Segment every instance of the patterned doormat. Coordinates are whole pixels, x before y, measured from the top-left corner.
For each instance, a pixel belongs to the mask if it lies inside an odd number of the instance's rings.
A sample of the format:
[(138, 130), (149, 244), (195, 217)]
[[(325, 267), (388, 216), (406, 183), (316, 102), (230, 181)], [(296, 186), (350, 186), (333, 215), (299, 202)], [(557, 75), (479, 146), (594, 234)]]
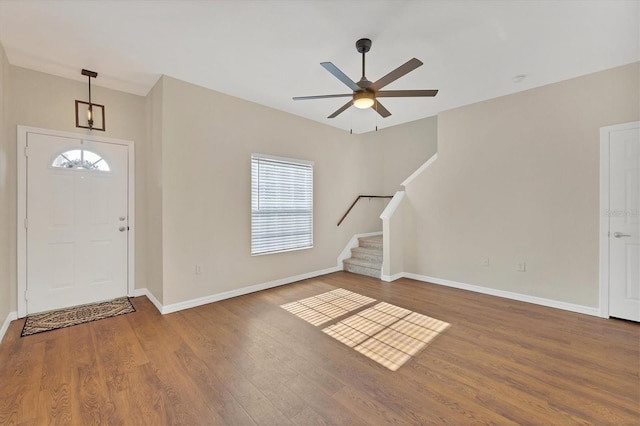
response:
[(21, 335), (21, 337), (72, 326), (134, 312), (135, 310), (128, 297), (122, 297), (110, 301), (95, 303), (42, 313), (27, 316)]

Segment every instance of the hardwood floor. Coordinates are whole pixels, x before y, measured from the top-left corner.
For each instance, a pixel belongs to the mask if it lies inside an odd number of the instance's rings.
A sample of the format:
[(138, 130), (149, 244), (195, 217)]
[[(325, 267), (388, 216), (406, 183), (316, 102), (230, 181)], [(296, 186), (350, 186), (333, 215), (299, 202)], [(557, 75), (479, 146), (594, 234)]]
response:
[[(23, 320), (13, 321), (0, 347), (0, 424), (222, 424), (241, 425), (379, 424), (388, 423), (415, 424), (582, 424), (613, 425), (640, 424), (640, 325), (629, 322), (597, 318), (404, 279), (392, 283), (341, 272), (162, 316), (145, 297), (133, 298), (136, 313), (26, 337), (19, 338)], [(282, 304), (335, 289), (342, 288), (445, 321), (452, 325), (415, 357), (394, 373), (325, 334), (320, 329), (278, 307)]]

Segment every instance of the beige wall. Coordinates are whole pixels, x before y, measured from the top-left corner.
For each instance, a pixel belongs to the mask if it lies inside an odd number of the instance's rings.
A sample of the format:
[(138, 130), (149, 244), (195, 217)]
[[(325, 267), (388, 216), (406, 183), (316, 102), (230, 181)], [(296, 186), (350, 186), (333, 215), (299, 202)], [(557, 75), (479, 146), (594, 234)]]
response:
[(10, 263), (11, 251), (15, 245), (11, 243), (9, 226), (10, 226), (9, 218), (13, 203), (10, 186), (9, 171), (11, 162), (9, 158), (10, 152), (8, 132), (6, 124), (6, 96), (9, 65), (2, 46), (0, 44), (0, 327), (3, 323), (12, 309), (11, 295), (14, 294), (14, 284), (11, 279), (10, 268)]
[(163, 78), (161, 78), (147, 95), (146, 104), (148, 121), (147, 133), (149, 137), (149, 142), (145, 147), (143, 154), (146, 168), (146, 194), (142, 194), (146, 199), (146, 206), (148, 214), (144, 217), (147, 238), (145, 242), (146, 254), (147, 289), (162, 303), (163, 299), (163, 256), (162, 201), (162, 174), (163, 94)]
[[(16, 139), (17, 125), (23, 125), (72, 132), (82, 135), (92, 133), (88, 130), (75, 128), (74, 99), (86, 100), (88, 95), (87, 83), (70, 80), (14, 66), (9, 66), (8, 81), (4, 97), (7, 108), (5, 115), (6, 122), (8, 173), (6, 179), (8, 194), (9, 258), (8, 268), (11, 291), (11, 310), (16, 310), (16, 191)], [(146, 224), (146, 161), (144, 148), (147, 143), (147, 120), (145, 106), (145, 98), (92, 85), (92, 101), (105, 105), (106, 132), (93, 131), (96, 135), (135, 141), (136, 171), (136, 221), (134, 225), (136, 241), (136, 288), (146, 287), (145, 256)]]
[[(406, 188), (408, 207), (405, 217), (405, 267), (408, 272), (592, 307), (598, 307), (599, 146), (599, 127), (639, 120), (639, 69), (637, 63), (444, 112), (438, 116), (438, 160)], [(517, 272), (517, 263), (525, 261), (527, 272)], [(490, 267), (481, 266), (485, 257), (490, 257)]]
[[(136, 288), (147, 287), (163, 304), (167, 305), (335, 266), (336, 257), (353, 234), (380, 230), (383, 201), (361, 201), (340, 228), (335, 225), (358, 193), (394, 193), (398, 185), (438, 149), (439, 160), (408, 186), (402, 222), (405, 271), (588, 306), (597, 306), (598, 127), (638, 119), (638, 65), (636, 64), (448, 111), (430, 118), (361, 135), (351, 135), (343, 131), (167, 77), (162, 77), (146, 98), (94, 86), (94, 101), (106, 104), (107, 136), (136, 141)], [(0, 250), (0, 320), (16, 307), (15, 234), (16, 124), (82, 133), (74, 127), (73, 100), (86, 98), (86, 84), (11, 66), (1, 54), (0, 97), (6, 107), (0, 117)], [(250, 154), (255, 152), (315, 161), (314, 249), (255, 257), (250, 256)], [(517, 262), (527, 261), (527, 273), (516, 272)], [(492, 258), (489, 268), (481, 266), (486, 256)], [(202, 265), (202, 274), (195, 275), (195, 263)]]
[[(332, 267), (339, 252), (353, 234), (381, 230), (379, 216), (386, 202), (376, 200), (360, 202), (339, 229), (335, 224), (355, 197), (363, 193), (379, 193), (383, 183), (383, 152), (363, 142), (363, 135), (355, 135), (169, 78), (162, 78), (146, 98), (93, 86), (93, 100), (106, 105), (106, 132), (94, 132), (100, 136), (134, 140), (136, 144), (136, 288), (146, 287), (163, 303), (168, 304)], [(249, 256), (249, 159), (252, 152), (315, 160), (315, 245), (312, 250), (256, 257)], [(90, 131), (75, 128), (73, 111), (74, 99), (86, 99), (87, 83), (69, 80), (30, 70), (11, 66), (6, 61), (4, 81), (10, 81), (1, 97), (7, 105), (2, 153), (5, 159), (2, 213), (4, 263), (1, 277), (9, 312), (16, 309), (16, 128), (17, 124), (86, 134)], [(195, 262), (203, 265), (203, 275), (194, 276)]]
[[(335, 266), (337, 256), (353, 234), (381, 230), (379, 216), (384, 205), (379, 202), (361, 203), (339, 228), (336, 223), (356, 195), (372, 191), (377, 192), (382, 184), (381, 173), (371, 164), (380, 164), (379, 153), (368, 148), (358, 136), (298, 117), (225, 95), (165, 76), (163, 80), (162, 201), (164, 305), (171, 304)], [(253, 152), (314, 161), (314, 249), (251, 257), (250, 252), (250, 157)], [(202, 275), (195, 275), (195, 263), (202, 264)]]
[(427, 160), (437, 152), (437, 117), (434, 116), (400, 125), (390, 127), (362, 135), (365, 144), (381, 155), (378, 165), (372, 164), (373, 167), (380, 167), (383, 179), (383, 186), (379, 191), (385, 195), (394, 195), (396, 191), (401, 190), (400, 184), (423, 164)]

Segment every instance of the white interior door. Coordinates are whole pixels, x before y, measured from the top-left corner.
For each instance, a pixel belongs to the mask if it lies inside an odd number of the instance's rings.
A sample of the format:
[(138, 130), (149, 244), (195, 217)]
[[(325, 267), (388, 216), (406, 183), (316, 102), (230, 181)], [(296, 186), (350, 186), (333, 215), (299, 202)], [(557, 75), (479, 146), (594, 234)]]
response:
[(640, 321), (640, 128), (635, 128), (610, 132), (610, 161), (609, 248), (609, 316), (636, 321)]
[(128, 146), (64, 137), (30, 133), (27, 137), (27, 228), (26, 283), (27, 314), (116, 298), (127, 294), (128, 260)]

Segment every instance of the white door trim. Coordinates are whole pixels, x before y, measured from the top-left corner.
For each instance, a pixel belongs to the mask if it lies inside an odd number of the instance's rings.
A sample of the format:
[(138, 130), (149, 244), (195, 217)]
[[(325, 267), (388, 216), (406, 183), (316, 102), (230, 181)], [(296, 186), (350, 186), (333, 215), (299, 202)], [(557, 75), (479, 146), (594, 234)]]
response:
[(609, 244), (610, 240), (609, 235), (609, 209), (610, 149), (610, 133), (617, 131), (632, 129), (640, 127), (640, 121), (632, 122), (603, 127), (600, 130), (600, 215), (599, 238), (599, 316), (605, 318), (609, 318)]
[(25, 227), (25, 221), (27, 210), (27, 164), (26, 160), (27, 134), (32, 133), (54, 136), (80, 139), (88, 141), (125, 145), (128, 149), (128, 211), (130, 231), (128, 235), (127, 295), (133, 296), (135, 287), (135, 185), (135, 172), (134, 141), (101, 137), (92, 135), (81, 134), (17, 125), (17, 214), (16, 218), (17, 236), (17, 305), (19, 318), (26, 316), (27, 310), (26, 301), (24, 297), (27, 287), (27, 266), (26, 262), (27, 254), (27, 231)]

